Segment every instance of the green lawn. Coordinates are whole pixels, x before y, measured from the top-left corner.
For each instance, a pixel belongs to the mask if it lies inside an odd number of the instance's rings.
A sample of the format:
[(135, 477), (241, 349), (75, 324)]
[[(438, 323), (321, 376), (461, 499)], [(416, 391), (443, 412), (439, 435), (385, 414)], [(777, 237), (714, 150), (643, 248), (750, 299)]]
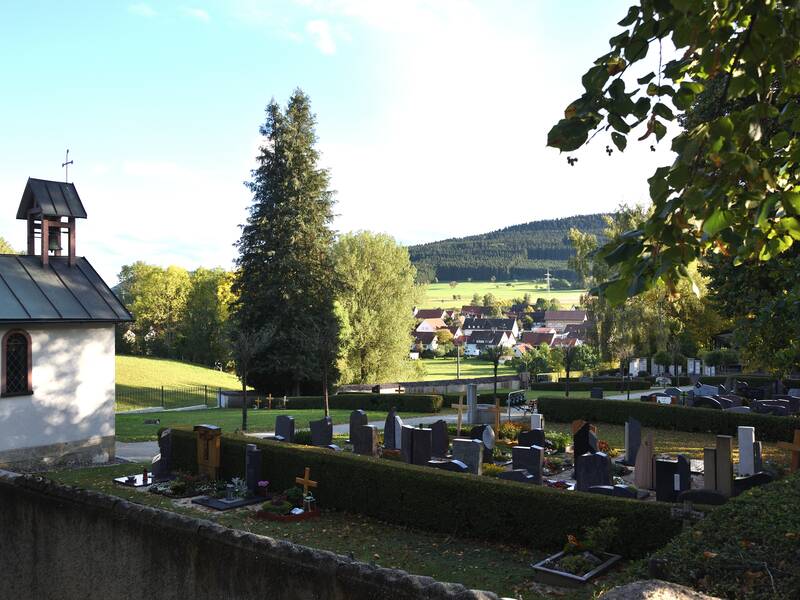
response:
[[(427, 359), (420, 360), (425, 369), (425, 375), (424, 380), (428, 381), (446, 379), (456, 379), (456, 358), (445, 357), (447, 358)], [(462, 358), (460, 361), (460, 372), (462, 378), (489, 377), (493, 376), (493, 367), (491, 363), (487, 361), (474, 358)], [(516, 372), (513, 368), (507, 365), (500, 365), (498, 372), (498, 376), (505, 375), (514, 375)]]
[(125, 410), (160, 405), (161, 401), (161, 386), (165, 388), (164, 396), (167, 407), (197, 404), (204, 404), (207, 397), (212, 401), (218, 388), (227, 389), (239, 389), (241, 385), (236, 376), (205, 367), (178, 361), (165, 359), (127, 356), (116, 356), (116, 378), (117, 410)]
[[(219, 426), (226, 432), (231, 433), (241, 428), (242, 416), (241, 409), (207, 409), (203, 410), (179, 411), (163, 411), (148, 413), (116, 414), (116, 432), (117, 440), (123, 442), (134, 442), (155, 440), (159, 427), (192, 426), (199, 424), (210, 424)], [(296, 429), (309, 428), (308, 421), (323, 418), (323, 409), (311, 410), (248, 410), (248, 432), (274, 431), (275, 418), (280, 415), (294, 415)], [(333, 409), (329, 412), (334, 424), (344, 424), (349, 422), (349, 417), (352, 411), (344, 409)], [(385, 421), (387, 412), (368, 411), (369, 421)], [(403, 417), (423, 416), (428, 413), (399, 413)], [(145, 425), (144, 420), (160, 419), (160, 425)]]
[[(210, 519), (224, 526), (345, 555), (352, 553), (355, 559), (389, 568), (399, 568), (415, 574), (433, 577), (441, 581), (461, 583), (470, 588), (494, 591), (502, 596), (531, 600), (546, 598), (530, 590), (530, 564), (544, 557), (544, 553), (513, 545), (514, 535), (512, 530), (495, 544), (388, 524), (360, 515), (323, 510), (322, 519), (293, 523), (284, 523), (256, 520), (247, 508), (224, 513), (204, 512), (197, 509), (178, 506), (164, 497), (112, 484), (112, 478), (141, 471), (142, 465), (130, 464), (51, 472), (46, 476), (63, 483), (110, 494), (138, 503), (204, 519)], [(592, 588), (558, 595), (566, 600), (588, 600), (592, 595)]]
[[(548, 299), (557, 298), (565, 310), (579, 303), (581, 294), (585, 294), (586, 290), (571, 290), (547, 291), (545, 284), (532, 281), (506, 282), (474, 282), (458, 282), (455, 287), (451, 287), (449, 282), (431, 283), (426, 286), (424, 300), (420, 306), (424, 308), (459, 308), (470, 303), (473, 294), (477, 293), (481, 296), (490, 293), (500, 300), (509, 301), (515, 298), (523, 298), (525, 293), (529, 293), (534, 300), (539, 297)], [(454, 295), (461, 297), (453, 299)]]

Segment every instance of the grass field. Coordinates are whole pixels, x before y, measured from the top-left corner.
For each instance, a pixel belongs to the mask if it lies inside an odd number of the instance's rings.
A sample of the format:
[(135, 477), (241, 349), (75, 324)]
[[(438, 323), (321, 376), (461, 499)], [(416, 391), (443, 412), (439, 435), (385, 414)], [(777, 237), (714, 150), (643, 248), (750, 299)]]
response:
[[(481, 296), (491, 292), (498, 300), (509, 301), (515, 298), (523, 298), (525, 293), (529, 293), (535, 301), (539, 296), (548, 299), (557, 298), (564, 309), (568, 309), (575, 305), (579, 304), (580, 297), (586, 290), (561, 290), (548, 292), (544, 283), (531, 281), (505, 282), (459, 282), (452, 288), (448, 282), (432, 283), (425, 286), (425, 296), (420, 307), (427, 308), (459, 308), (470, 303), (473, 294), (477, 293)], [(454, 299), (454, 295), (461, 297)]]
[[(425, 369), (425, 375), (424, 380), (429, 381), (433, 380), (452, 379), (456, 379), (456, 375), (457, 371), (455, 358), (445, 357), (447, 358), (427, 359), (420, 360)], [(460, 373), (462, 378), (487, 377), (493, 376), (493, 367), (491, 363), (487, 361), (474, 358), (462, 358), (460, 361)], [(508, 365), (500, 365), (498, 369), (498, 376), (505, 375), (512, 375), (516, 373), (514, 369)]]
[[(186, 411), (165, 411), (116, 415), (116, 432), (117, 440), (123, 442), (135, 442), (155, 440), (160, 427), (193, 426), (199, 424), (210, 424), (219, 426), (226, 432), (231, 433), (241, 428), (242, 416), (241, 409), (206, 409)], [(321, 419), (324, 414), (322, 408), (310, 410), (248, 410), (248, 431), (253, 432), (273, 431), (276, 417), (280, 415), (294, 415), (296, 429), (305, 429), (309, 427), (309, 421)], [(330, 414), (334, 424), (344, 424), (349, 422), (349, 417), (352, 411), (344, 409), (331, 409)], [(385, 421), (387, 412), (368, 411), (369, 421)], [(403, 417), (422, 416), (429, 413), (398, 413)], [(160, 419), (160, 424), (146, 425), (144, 420)]]
[(173, 360), (154, 358), (126, 356), (116, 356), (116, 375), (117, 411), (160, 405), (161, 386), (165, 387), (167, 400), (174, 397), (178, 405), (204, 404), (206, 396), (204, 387), (210, 390), (209, 394), (218, 389), (240, 389), (239, 380), (234, 375), (205, 367)]

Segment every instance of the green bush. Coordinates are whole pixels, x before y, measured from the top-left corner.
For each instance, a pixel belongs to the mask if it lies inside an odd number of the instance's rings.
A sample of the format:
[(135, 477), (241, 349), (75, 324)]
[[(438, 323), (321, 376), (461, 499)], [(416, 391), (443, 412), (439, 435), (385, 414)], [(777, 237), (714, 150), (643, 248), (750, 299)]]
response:
[(538, 403), (539, 411), (545, 415), (546, 419), (559, 422), (571, 422), (578, 419), (613, 424), (623, 424), (631, 417), (637, 418), (644, 427), (650, 427), (691, 432), (706, 432), (721, 435), (737, 435), (737, 426), (752, 426), (756, 428), (756, 435), (759, 440), (771, 442), (791, 440), (795, 429), (800, 428), (800, 417), (783, 417), (750, 413), (746, 414), (726, 412), (718, 410), (696, 408), (631, 401), (600, 400), (580, 398), (539, 398)]
[[(463, 401), (466, 406), (466, 393), (447, 393), (441, 395), (443, 399), (443, 406), (446, 407), (456, 406), (458, 403), (459, 396), (463, 397)], [(478, 403), (487, 404), (493, 404), (495, 396), (491, 390), (487, 392), (480, 392), (477, 397)], [(513, 390), (506, 388), (498, 388), (497, 393), (497, 399), (500, 400), (501, 406), (505, 406), (508, 395)]]
[[(507, 539), (510, 530), (515, 543), (548, 550), (559, 548), (568, 534), (606, 517), (616, 517), (621, 523), (636, 523), (635, 527), (625, 527), (616, 550), (627, 556), (640, 556), (662, 546), (680, 530), (680, 522), (670, 518), (670, 505), (657, 502), (643, 502), (575, 492), (571, 493), (544, 487), (453, 473), (381, 459), (248, 437), (224, 435), (221, 444), (221, 477), (241, 476), (244, 470), (246, 444), (255, 443), (262, 451), (262, 472), (258, 478), (269, 480), (273, 489), (283, 489), (294, 485), (294, 479), (310, 466), (310, 476), (320, 485), (313, 492), (321, 507), (361, 514), (399, 525), (486, 540)], [(196, 470), (196, 449), (194, 434), (186, 429), (173, 429), (173, 448), (175, 469)]]
[(753, 489), (735, 498), (718, 508), (688, 531), (684, 532), (653, 556), (658, 565), (658, 578), (694, 587), (702, 592), (723, 598), (800, 598), (800, 510), (800, 472), (780, 481)]
[[(606, 391), (616, 391), (627, 390), (629, 384), (631, 390), (645, 390), (651, 388), (651, 383), (648, 379), (642, 378), (632, 378), (630, 382), (619, 379), (607, 379), (591, 382), (583, 382), (570, 380), (569, 385), (569, 391), (589, 391), (593, 388), (600, 388)], [(539, 391), (565, 391), (566, 387), (566, 383), (563, 379), (558, 382), (544, 383), (532, 383), (529, 389)]]
[[(405, 394), (377, 394), (354, 393), (350, 394), (338, 394), (329, 396), (329, 405), (331, 409), (388, 411), (393, 407), (397, 408), (398, 412), (414, 412), (437, 413), (441, 410), (443, 400), (441, 395)], [(287, 409), (308, 409), (319, 408), (323, 407), (324, 399), (320, 396), (300, 396), (287, 398)]]

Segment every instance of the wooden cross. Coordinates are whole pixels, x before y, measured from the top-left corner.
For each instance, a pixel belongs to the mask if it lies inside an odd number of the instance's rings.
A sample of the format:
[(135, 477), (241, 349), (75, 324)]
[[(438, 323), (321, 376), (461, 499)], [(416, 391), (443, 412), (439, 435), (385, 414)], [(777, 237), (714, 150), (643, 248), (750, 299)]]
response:
[(309, 488), (316, 488), (318, 484), (317, 482), (310, 479), (310, 467), (305, 467), (304, 477), (297, 477), (295, 480), (298, 485), (302, 485), (304, 490), (304, 496), (307, 496), (309, 492)]
[(800, 430), (795, 430), (793, 443), (785, 442), (778, 442), (777, 446), (783, 449), (791, 451), (792, 455), (790, 472), (794, 473), (800, 470)]
[(495, 408), (485, 409), (489, 412), (495, 414), (495, 434), (499, 437), (500, 419), (502, 411), (500, 404), (499, 399), (495, 399)]
[(461, 436), (462, 422), (463, 417), (462, 414), (462, 410), (464, 409), (463, 402), (463, 395), (459, 395), (458, 403), (457, 408), (458, 413), (457, 414), (457, 436)]
[(268, 409), (272, 410), (272, 397), (271, 392), (268, 396)]

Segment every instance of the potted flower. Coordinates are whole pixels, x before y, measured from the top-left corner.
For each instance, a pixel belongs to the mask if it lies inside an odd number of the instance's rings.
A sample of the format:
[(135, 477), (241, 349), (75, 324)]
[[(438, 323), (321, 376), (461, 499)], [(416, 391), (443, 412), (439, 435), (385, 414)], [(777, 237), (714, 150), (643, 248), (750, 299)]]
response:
[(257, 482), (257, 495), (263, 497), (267, 497), (267, 492), (269, 481), (263, 480)]
[(535, 579), (544, 584), (566, 587), (579, 587), (606, 571), (622, 557), (608, 552), (617, 537), (618, 531), (616, 518), (602, 519), (596, 526), (586, 528), (584, 539), (580, 541), (576, 535), (569, 535), (563, 550), (533, 565)]

